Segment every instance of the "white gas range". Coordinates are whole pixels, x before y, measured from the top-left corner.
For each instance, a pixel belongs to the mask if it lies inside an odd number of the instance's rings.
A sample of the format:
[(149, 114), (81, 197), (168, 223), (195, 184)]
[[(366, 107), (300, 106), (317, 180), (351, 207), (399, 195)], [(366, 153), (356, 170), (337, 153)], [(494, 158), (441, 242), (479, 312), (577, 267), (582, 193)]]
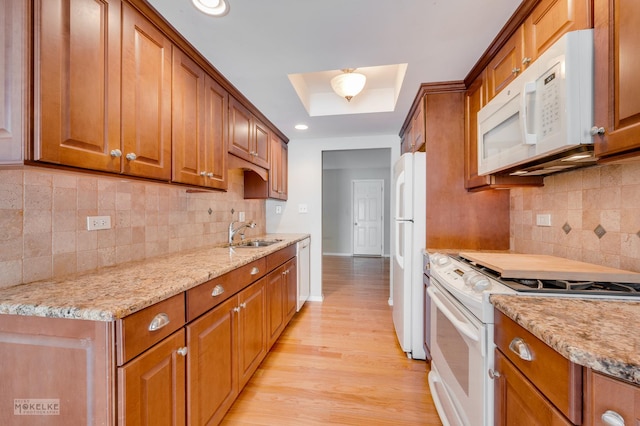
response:
[(640, 274), (550, 256), (471, 252), (458, 255), (434, 254), (425, 254), (424, 272), (427, 283), (425, 306), (428, 318), (426, 326), (430, 330), (425, 339), (431, 356), (431, 369), (429, 376), (430, 389), (438, 412), (444, 425), (494, 425), (494, 385), (490, 375), (494, 367), (494, 309), (489, 300), (490, 294), (505, 294), (522, 295), (533, 293), (537, 295), (611, 298), (640, 297)]

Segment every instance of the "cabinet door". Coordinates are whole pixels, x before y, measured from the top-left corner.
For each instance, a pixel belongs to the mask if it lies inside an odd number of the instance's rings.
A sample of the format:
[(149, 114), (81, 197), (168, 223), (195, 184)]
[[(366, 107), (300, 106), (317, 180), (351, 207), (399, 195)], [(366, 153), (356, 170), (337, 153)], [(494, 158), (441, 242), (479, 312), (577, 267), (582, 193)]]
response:
[(285, 279), (286, 283), (285, 300), (286, 317), (285, 320), (285, 327), (296, 312), (297, 298), (297, 258), (293, 258), (285, 264)]
[(636, 425), (640, 424), (640, 386), (635, 386), (589, 370), (587, 372), (587, 380), (585, 390), (586, 416), (586, 424), (600, 426), (614, 423), (604, 423), (605, 418), (616, 419), (618, 416), (624, 420), (624, 424), (629, 425)]
[(550, 46), (564, 34), (570, 31), (591, 28), (591, 0), (542, 0), (535, 8), (527, 18), (524, 24), (525, 50), (520, 62), (523, 68), (535, 60)]
[(514, 425), (572, 425), (529, 381), (500, 351), (495, 349), (495, 371), (499, 372), (499, 377), (495, 379), (495, 425), (509, 426)]
[(0, 0), (0, 62), (5, 65), (0, 68), (0, 164), (20, 163), (23, 161), (24, 131), (23, 125), (24, 105), (27, 99), (24, 91), (26, 71), (26, 48), (25, 43), (27, 34), (26, 25), (26, 2), (17, 2), (10, 0)]
[(514, 79), (519, 74), (522, 69), (522, 64), (521, 64), (523, 48), (523, 28), (519, 27), (512, 37), (505, 44), (491, 61), (486, 69), (487, 87), (487, 102), (494, 97)]
[(257, 165), (269, 169), (269, 163), (270, 133), (267, 127), (255, 118), (253, 118), (254, 135), (253, 152), (253, 158), (252, 162)]
[(173, 49), (173, 74), (172, 83), (173, 87), (172, 100), (172, 179), (177, 182), (198, 185), (205, 183), (206, 173), (204, 162), (204, 125), (205, 71), (178, 49)]
[(280, 266), (267, 275), (266, 289), (267, 305), (267, 328), (268, 348), (270, 348), (275, 342), (284, 328), (285, 309), (284, 302), (284, 267)]
[(126, 174), (164, 180), (171, 180), (171, 85), (172, 45), (169, 39), (141, 14), (127, 4), (123, 2), (122, 55), (122, 149), (123, 155), (122, 172)]
[(640, 81), (638, 77), (640, 70), (640, 33), (637, 29), (640, 25), (640, 2), (629, 0), (594, 0), (594, 20), (595, 42), (594, 48), (595, 80), (595, 125), (604, 128), (605, 133), (594, 138), (596, 156), (604, 157), (627, 153), (640, 150)]
[(236, 362), (235, 349), (237, 297), (233, 297), (186, 326), (188, 354), (187, 384), (189, 396), (187, 416), (190, 424), (196, 425), (211, 424), (217, 424), (231, 406), (238, 393), (237, 366)]
[(150, 426), (167, 425), (186, 425), (185, 409), (186, 403), (185, 380), (185, 356), (177, 351), (185, 344), (185, 334), (184, 329), (180, 329), (138, 357), (118, 369), (118, 412), (120, 425), (146, 425)]
[(227, 156), (228, 112), (228, 94), (225, 89), (209, 76), (205, 76), (205, 86), (204, 93), (205, 97), (204, 108), (204, 163), (204, 170), (206, 171), (205, 186), (220, 189), (227, 189), (228, 184), (227, 179)]
[(419, 102), (415, 112), (412, 118), (411, 131), (411, 148), (412, 152), (424, 150), (425, 140), (425, 118), (426, 98), (422, 97), (424, 98)]
[(120, 148), (120, 25), (121, 1), (65, 0), (35, 0), (34, 5), (34, 152), (34, 160), (105, 171), (120, 172), (121, 158), (111, 156), (109, 152)]
[(229, 152), (248, 161), (253, 162), (252, 147), (252, 134), (251, 123), (252, 125), (251, 113), (241, 104), (232, 97), (229, 99), (229, 127), (230, 135)]
[(238, 344), (239, 392), (244, 387), (266, 355), (267, 351), (266, 326), (266, 289), (265, 285), (266, 279), (263, 278), (250, 286), (239, 294), (238, 299), (240, 309), (238, 312)]
[(274, 135), (271, 136), (271, 160), (269, 174), (269, 197), (278, 199), (282, 190), (282, 178), (281, 174), (282, 166), (282, 151), (281, 147), (282, 141)]

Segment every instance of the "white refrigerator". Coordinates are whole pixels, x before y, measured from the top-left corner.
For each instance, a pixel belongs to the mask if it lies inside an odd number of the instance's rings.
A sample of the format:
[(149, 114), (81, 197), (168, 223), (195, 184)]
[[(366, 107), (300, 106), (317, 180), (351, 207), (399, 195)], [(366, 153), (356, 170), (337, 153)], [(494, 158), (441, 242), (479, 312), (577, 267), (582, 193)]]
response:
[(426, 154), (421, 152), (403, 154), (394, 166), (395, 202), (394, 222), (395, 230), (395, 238), (392, 273), (393, 320), (399, 343), (408, 357), (415, 359), (425, 359), (424, 340), (424, 320), (423, 316), (424, 292), (422, 260), (426, 236)]

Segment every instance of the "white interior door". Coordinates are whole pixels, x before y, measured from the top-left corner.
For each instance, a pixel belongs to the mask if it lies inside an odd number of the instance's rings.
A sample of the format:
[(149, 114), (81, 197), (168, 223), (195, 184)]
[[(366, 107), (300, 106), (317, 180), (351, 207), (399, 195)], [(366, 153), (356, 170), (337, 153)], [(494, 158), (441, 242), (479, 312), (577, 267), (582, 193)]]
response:
[(353, 233), (353, 255), (382, 256), (383, 252), (384, 218), (383, 203), (384, 197), (384, 180), (353, 180), (352, 185), (353, 213), (354, 220)]

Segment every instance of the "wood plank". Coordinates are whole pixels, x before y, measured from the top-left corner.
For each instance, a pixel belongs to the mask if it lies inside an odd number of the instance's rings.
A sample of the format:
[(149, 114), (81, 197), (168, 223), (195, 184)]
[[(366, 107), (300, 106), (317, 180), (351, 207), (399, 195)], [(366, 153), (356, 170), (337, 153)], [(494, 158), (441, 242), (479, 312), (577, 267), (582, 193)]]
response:
[(323, 302), (307, 302), (285, 330), (223, 420), (222, 425), (365, 425), (441, 425), (430, 394), (427, 379), (429, 364), (422, 361), (408, 359), (397, 342), (392, 321), (392, 309), (387, 303), (389, 295), (389, 260), (384, 258), (361, 258), (325, 256), (323, 263), (323, 290), (325, 298)]
[(461, 256), (500, 273), (503, 278), (557, 279), (574, 280), (636, 283), (640, 283), (640, 273), (623, 270), (547, 255), (504, 253), (460, 252)]

